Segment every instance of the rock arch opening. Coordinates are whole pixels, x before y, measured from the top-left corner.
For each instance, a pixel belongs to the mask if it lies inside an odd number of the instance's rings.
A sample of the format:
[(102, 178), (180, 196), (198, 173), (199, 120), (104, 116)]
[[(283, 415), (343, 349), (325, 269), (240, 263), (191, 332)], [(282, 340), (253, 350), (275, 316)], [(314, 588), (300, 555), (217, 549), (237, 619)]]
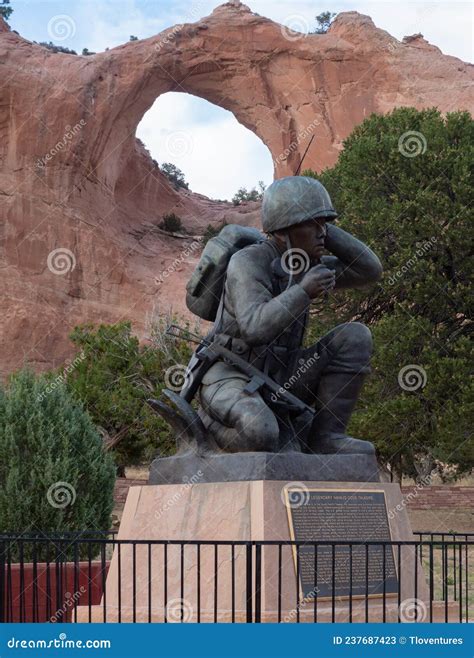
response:
[(198, 96), (180, 92), (168, 92), (159, 96), (151, 107), (144, 115), (137, 128), (136, 134), (160, 166), (167, 162), (173, 164), (183, 171), (190, 190), (214, 199), (230, 200), (240, 187), (253, 188), (262, 180), (267, 186), (272, 182), (274, 168), (271, 153), (258, 136), (238, 122), (233, 113)]

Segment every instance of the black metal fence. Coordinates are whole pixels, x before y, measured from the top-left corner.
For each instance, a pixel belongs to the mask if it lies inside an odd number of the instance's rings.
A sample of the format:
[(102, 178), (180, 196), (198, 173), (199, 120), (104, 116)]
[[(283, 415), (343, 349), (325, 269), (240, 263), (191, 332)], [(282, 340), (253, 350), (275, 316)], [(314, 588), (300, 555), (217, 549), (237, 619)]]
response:
[(474, 534), (446, 533), (415, 533), (413, 541), (369, 542), (213, 541), (153, 541), (117, 539), (116, 534), (101, 533), (49, 537), (0, 535), (0, 622), (262, 622), (452, 622), (473, 622), (472, 608), (474, 601), (473, 566)]

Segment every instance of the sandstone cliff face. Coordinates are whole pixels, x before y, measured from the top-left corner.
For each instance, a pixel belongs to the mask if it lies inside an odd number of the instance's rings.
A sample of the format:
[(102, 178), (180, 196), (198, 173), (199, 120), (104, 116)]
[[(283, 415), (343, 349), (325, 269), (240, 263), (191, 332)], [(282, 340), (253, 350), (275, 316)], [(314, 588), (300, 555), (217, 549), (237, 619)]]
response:
[(172, 90), (198, 95), (233, 112), (238, 120), (261, 138), (273, 154), (276, 178), (293, 172), (313, 132), (316, 136), (304, 164), (318, 170), (336, 161), (343, 140), (370, 112), (386, 112), (397, 106), (438, 107), (443, 111), (472, 108), (472, 66), (445, 55), (418, 36), (401, 43), (373, 25), (371, 19), (353, 12), (340, 14), (327, 34), (302, 37), (234, 2), (223, 5), (201, 21), (169, 29), (152, 38), (129, 43), (91, 57), (55, 54), (12, 33), (0, 18), (0, 265), (2, 292), (0, 303), (0, 372), (6, 373), (28, 361), (39, 369), (61, 364), (72, 351), (66, 335), (77, 323), (132, 319), (143, 336), (153, 313), (163, 313), (172, 305), (177, 312), (183, 311), (184, 283), (199, 255), (192, 242), (164, 236), (152, 227), (168, 211), (180, 215), (190, 235), (223, 220), (255, 225), (258, 220), (258, 203), (236, 208), (189, 192), (174, 190), (135, 138), (137, 124), (159, 95)]

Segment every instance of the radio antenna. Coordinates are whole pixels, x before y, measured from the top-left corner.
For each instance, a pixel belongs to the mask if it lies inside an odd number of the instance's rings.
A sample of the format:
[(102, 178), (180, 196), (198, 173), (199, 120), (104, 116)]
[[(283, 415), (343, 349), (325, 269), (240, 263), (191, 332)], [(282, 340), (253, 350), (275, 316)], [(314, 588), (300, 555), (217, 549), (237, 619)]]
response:
[(296, 171), (295, 176), (299, 175), (300, 170), (304, 159), (308, 151), (315, 136), (314, 134), (313, 134), (309, 143), (301, 159), (298, 167)]

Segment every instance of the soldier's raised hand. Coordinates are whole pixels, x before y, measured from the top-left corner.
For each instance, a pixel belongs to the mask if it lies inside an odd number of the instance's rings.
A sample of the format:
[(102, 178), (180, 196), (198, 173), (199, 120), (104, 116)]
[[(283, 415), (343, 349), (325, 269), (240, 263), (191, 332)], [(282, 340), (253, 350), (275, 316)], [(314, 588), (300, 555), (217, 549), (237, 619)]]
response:
[(320, 264), (311, 268), (305, 275), (299, 284), (306, 292), (311, 299), (323, 295), (333, 289), (335, 285), (335, 271), (326, 267), (325, 265)]

